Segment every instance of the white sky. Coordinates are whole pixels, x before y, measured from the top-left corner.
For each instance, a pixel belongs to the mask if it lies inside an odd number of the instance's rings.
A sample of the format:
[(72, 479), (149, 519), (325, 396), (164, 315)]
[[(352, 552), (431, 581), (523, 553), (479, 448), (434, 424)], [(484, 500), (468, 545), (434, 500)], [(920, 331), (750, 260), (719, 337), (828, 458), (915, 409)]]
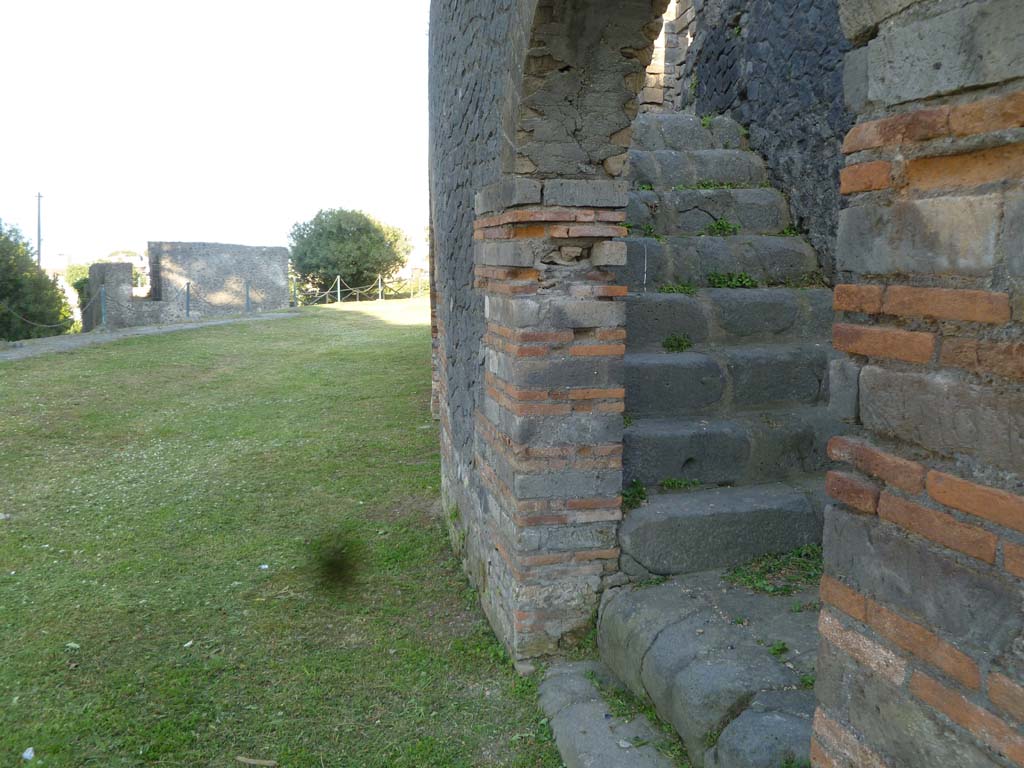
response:
[(35, 245), (37, 191), (43, 194), (43, 263), (59, 268), (58, 256), (83, 263), (117, 250), (144, 251), (147, 240), (205, 241), (260, 245), (287, 245), (292, 224), (312, 218), (320, 208), (354, 208), (405, 229), (422, 259), (428, 222), (426, 62), (429, 0), (397, 0), (368, 4), (357, 0), (3, 0), (0, 22), (4, 31), (0, 54), (4, 113), (0, 120), (0, 216), (5, 226), (14, 225)]

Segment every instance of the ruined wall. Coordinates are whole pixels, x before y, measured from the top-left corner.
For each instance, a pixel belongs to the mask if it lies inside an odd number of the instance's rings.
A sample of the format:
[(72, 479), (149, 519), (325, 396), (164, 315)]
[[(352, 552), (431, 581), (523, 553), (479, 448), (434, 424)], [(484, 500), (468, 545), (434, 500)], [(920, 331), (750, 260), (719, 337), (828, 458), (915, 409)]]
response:
[(187, 282), (191, 282), (196, 301), (195, 309), (209, 313), (246, 311), (246, 286), (252, 311), (266, 311), (288, 307), (289, 302), (288, 249), (281, 247), (259, 247), (212, 243), (150, 242), (148, 246), (152, 299), (166, 301), (177, 295)]
[(132, 289), (132, 265), (125, 263), (94, 264), (90, 268), (90, 296), (98, 297), (102, 286), (105, 293), (104, 307), (97, 299), (83, 318), (83, 332), (101, 326), (105, 310), (107, 329), (181, 322), (222, 314), (235, 314), (247, 311), (260, 312), (286, 308), (289, 304), (288, 249), (201, 243), (149, 243), (150, 292), (148, 296), (134, 296)]
[(842, 162), (839, 146), (853, 119), (843, 99), (843, 58), (849, 46), (840, 28), (836, 0), (704, 0), (682, 8), (678, 28), (686, 21), (693, 39), (685, 53), (685, 65), (676, 68), (681, 106), (692, 107), (698, 115), (728, 113), (749, 129), (750, 147), (766, 159), (771, 183), (788, 195), (795, 222), (807, 235), (819, 254), (826, 273), (832, 275), (836, 226), (839, 208), (838, 175)]
[(840, 215), (837, 258), (835, 346), (859, 366), (859, 409), (867, 440), (834, 439), (829, 453), (849, 468), (829, 474), (828, 489), (836, 503), (826, 511), (822, 631), (813, 763), (821, 767), (1024, 766), (1024, 268), (1024, 5), (1017, 0), (841, 0), (844, 31), (857, 45), (846, 57), (846, 94), (861, 114), (842, 145), (846, 158), (841, 184), (849, 205)]

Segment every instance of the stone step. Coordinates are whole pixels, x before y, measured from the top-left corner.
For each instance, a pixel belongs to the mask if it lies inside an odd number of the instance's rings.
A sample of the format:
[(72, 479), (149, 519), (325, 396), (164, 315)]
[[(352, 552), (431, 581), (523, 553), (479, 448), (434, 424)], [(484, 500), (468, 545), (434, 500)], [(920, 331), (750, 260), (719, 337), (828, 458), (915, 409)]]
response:
[(702, 118), (686, 113), (650, 113), (639, 115), (633, 123), (632, 146), (640, 150), (684, 150), (725, 149), (745, 149), (747, 145), (744, 129), (733, 120), (724, 116), (718, 116), (708, 120), (706, 127)]
[(628, 330), (627, 347), (629, 351), (658, 351), (663, 349), (662, 341), (669, 335), (684, 334), (695, 344), (732, 344), (762, 341), (828, 340), (834, 316), (832, 305), (832, 290), (825, 288), (801, 289), (777, 288), (751, 289), (699, 289), (693, 295), (654, 292), (630, 294), (626, 299), (627, 326)]
[(825, 502), (824, 475), (815, 475), (802, 485), (778, 483), (653, 494), (644, 505), (629, 512), (619, 530), (623, 572), (637, 579), (682, 574), (736, 566), (765, 554), (789, 551), (821, 540), (821, 523)]
[(746, 273), (761, 285), (777, 285), (789, 282), (798, 282), (819, 270), (818, 257), (813, 248), (800, 237), (739, 235), (728, 237), (705, 236), (631, 237), (623, 239), (627, 245), (627, 265), (613, 269), (620, 284), (626, 285), (633, 291), (657, 292), (663, 285), (683, 283), (702, 287), (708, 285), (708, 276), (713, 273)]
[(634, 694), (650, 699), (659, 715), (672, 724), (685, 743), (692, 763), (696, 768), (778, 768), (790, 757), (798, 762), (808, 760), (814, 697), (810, 687), (817, 654), (817, 610), (792, 611), (792, 606), (814, 604), (818, 597), (815, 589), (784, 597), (757, 594), (725, 583), (719, 570), (679, 577), (654, 587), (628, 586), (606, 591), (599, 615), (597, 638), (602, 661)]
[[(630, 191), (626, 217), (633, 234), (654, 235), (729, 235), (746, 234), (778, 235), (789, 227), (791, 222), (788, 203), (780, 192), (772, 188), (746, 188), (742, 189), (701, 189), (662, 191)], [(711, 229), (717, 222), (719, 226), (733, 229)]]
[(677, 187), (695, 188), (699, 185), (734, 185), (744, 187), (758, 187), (764, 185), (767, 177), (764, 163), (760, 156), (750, 151), (721, 149), (680, 151), (676, 150), (641, 150), (631, 149), (628, 154), (629, 162), (629, 177), (635, 187), (649, 186), (656, 190), (672, 190)]
[(805, 406), (796, 408), (768, 409), (758, 412), (702, 419), (636, 419), (624, 431), (624, 481), (627, 485), (636, 480), (651, 488), (670, 478), (690, 480), (709, 485), (738, 485), (782, 480), (792, 476), (821, 472), (830, 465), (825, 448), (830, 437), (849, 432), (851, 427), (832, 416), (826, 406)]
[(568, 768), (676, 768), (676, 762), (659, 750), (666, 736), (642, 714), (630, 718), (613, 715), (600, 689), (622, 691), (622, 686), (599, 661), (557, 663), (548, 668), (539, 690), (541, 706), (548, 718), (564, 765)]
[(691, 416), (789, 404), (810, 404), (823, 401), (827, 395), (827, 373), (830, 350), (828, 343), (806, 343), (711, 347), (679, 353), (639, 352), (626, 354), (624, 362), (625, 369), (626, 411), (635, 418)]

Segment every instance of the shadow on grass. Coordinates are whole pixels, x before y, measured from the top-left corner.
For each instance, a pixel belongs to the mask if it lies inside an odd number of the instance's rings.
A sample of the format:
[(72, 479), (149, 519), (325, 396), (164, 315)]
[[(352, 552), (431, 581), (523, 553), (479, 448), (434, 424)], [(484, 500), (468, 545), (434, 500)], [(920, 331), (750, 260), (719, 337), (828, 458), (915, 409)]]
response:
[(364, 554), (365, 548), (362, 542), (353, 539), (344, 533), (330, 530), (310, 539), (308, 544), (309, 570), (322, 590), (329, 592), (340, 593), (347, 592), (354, 584), (359, 562), (366, 562)]

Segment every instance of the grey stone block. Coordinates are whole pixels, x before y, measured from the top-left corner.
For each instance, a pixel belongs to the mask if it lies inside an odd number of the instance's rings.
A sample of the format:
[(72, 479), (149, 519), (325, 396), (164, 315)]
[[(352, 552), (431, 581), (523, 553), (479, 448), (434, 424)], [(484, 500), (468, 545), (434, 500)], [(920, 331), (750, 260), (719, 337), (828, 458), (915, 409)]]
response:
[(686, 334), (695, 344), (706, 341), (709, 334), (709, 319), (706, 307), (697, 297), (680, 294), (647, 293), (631, 295), (627, 301), (627, 346), (630, 351), (651, 350), (660, 350), (665, 337), (672, 334)]
[(730, 337), (757, 337), (783, 334), (794, 328), (800, 314), (800, 305), (794, 292), (783, 289), (754, 289), (750, 290), (710, 289), (706, 295), (713, 308), (717, 325)]
[(952, 196), (894, 203), (891, 207), (868, 205), (850, 207), (840, 212), (836, 259), (838, 270), (862, 274), (912, 273), (978, 276), (987, 275), (995, 264), (1001, 197), (997, 194), (966, 197)]
[(641, 419), (624, 431), (624, 479), (627, 484), (636, 478), (646, 485), (654, 485), (669, 477), (692, 479), (708, 484), (731, 484), (773, 481), (787, 476), (818, 472), (829, 464), (824, 449), (830, 437), (848, 431), (849, 427), (835, 420), (824, 407), (812, 406), (690, 421)]
[(710, 150), (688, 151), (661, 150), (653, 151), (630, 150), (629, 155), (630, 178), (635, 185), (651, 185), (657, 190), (670, 190), (677, 186), (690, 187), (709, 182), (756, 186), (765, 180), (764, 162), (754, 153), (738, 150)]
[(698, 660), (684, 668), (674, 679), (674, 704), (671, 722), (684, 741), (695, 767), (702, 765), (704, 750), (709, 734), (720, 729), (729, 719), (758, 693), (765, 690), (797, 685), (798, 675), (771, 657), (763, 647), (737, 646), (733, 649), (720, 649), (713, 658)]
[(725, 393), (725, 378), (721, 367), (711, 356), (687, 352), (674, 354), (644, 353), (631, 353), (626, 356), (625, 363), (626, 407), (628, 412), (642, 417), (685, 414), (695, 412), (719, 402)]
[(663, 738), (662, 734), (642, 715), (632, 719), (613, 716), (592, 678), (596, 678), (605, 686), (619, 688), (603, 665), (591, 662), (558, 663), (549, 669), (539, 689), (541, 707), (548, 716), (565, 768), (620, 768), (625, 764), (639, 768), (673, 768), (674, 762), (657, 750)]
[(788, 760), (800, 763), (809, 761), (815, 695), (809, 691), (778, 691), (758, 694), (749, 707), (723, 730), (716, 745), (705, 753), (704, 762), (705, 768), (779, 768)]
[(786, 403), (813, 403), (821, 398), (822, 386), (826, 373), (828, 347), (823, 344), (774, 344), (762, 346), (727, 349), (724, 358), (731, 385), (731, 397), (733, 406), (764, 405)]
[(1003, 223), (1004, 228), (1001, 234), (999, 250), (1006, 262), (1009, 274), (1014, 277), (1024, 278), (1024, 195), (1007, 195), (1004, 206)]
[(815, 513), (806, 495), (783, 484), (774, 484), (655, 495), (645, 506), (629, 512), (620, 529), (620, 547), (652, 574), (670, 575), (735, 566), (766, 553), (787, 551), (817, 541), (820, 534)]
[(573, 299), (562, 296), (554, 297), (508, 297), (487, 295), (484, 302), (484, 315), (488, 320), (514, 328), (543, 328), (554, 329), (608, 327), (622, 326), (625, 322), (625, 306), (624, 302), (584, 299)]
[(641, 697), (646, 696), (641, 679), (641, 668), (644, 657), (658, 635), (666, 627), (682, 620), (702, 607), (699, 603), (691, 600), (685, 588), (675, 583), (668, 583), (640, 589), (625, 587), (613, 591), (614, 595), (604, 602), (599, 618), (597, 640), (602, 660), (630, 691)]
[(531, 267), (550, 250), (550, 246), (529, 240), (492, 241), (474, 241), (474, 262), (479, 265), (491, 266)]
[(522, 499), (551, 498), (580, 498), (611, 497), (618, 493), (621, 488), (621, 471), (603, 470), (605, 471), (551, 471), (541, 474), (516, 474), (512, 484), (516, 497)]
[(614, 270), (619, 280), (633, 290), (653, 292), (666, 283), (688, 283), (705, 286), (708, 273), (745, 272), (762, 284), (797, 280), (817, 269), (818, 259), (813, 249), (801, 238), (746, 235), (723, 237), (682, 235), (666, 237), (663, 243), (650, 237), (627, 237), (627, 265), (620, 270)]
[(869, 99), (887, 104), (895, 104), (953, 92), (967, 88), (996, 83), (1024, 75), (1024, 37), (1019, 33), (1024, 26), (1024, 6), (1017, 0), (989, 0), (969, 3), (961, 7), (883, 30), (869, 45)]
[(622, 208), (628, 204), (628, 184), (624, 181), (561, 179), (550, 179), (544, 182), (544, 205), (577, 207)]
[(636, 479), (647, 485), (654, 485), (669, 477), (698, 480), (703, 483), (724, 483), (737, 482), (743, 477), (751, 455), (750, 439), (743, 425), (729, 421), (698, 422), (644, 421), (636, 423), (624, 431), (624, 482), (629, 483)]
[(650, 223), (658, 233), (665, 235), (698, 235), (707, 233), (708, 227), (721, 219), (739, 227), (737, 234), (774, 235), (785, 229), (790, 223), (788, 207), (782, 195), (776, 190), (768, 188), (749, 188), (745, 189), (720, 189), (659, 192), (643, 191), (630, 193), (633, 200), (630, 211), (638, 209), (635, 201), (640, 200), (650, 213)]
[(970, 655), (987, 654), (994, 656), (1009, 652), (1022, 627), (1021, 593), (1005, 578), (959, 561), (952, 552), (908, 535), (905, 530), (830, 506), (825, 513), (824, 547), (827, 554), (826, 569), (831, 574), (844, 577), (852, 586), (901, 612), (909, 618), (937, 631)]
[(739, 123), (726, 115), (718, 115), (712, 118), (709, 128), (718, 146), (728, 149), (739, 149), (743, 147), (745, 139), (743, 130)]
[(829, 395), (828, 406), (830, 414), (837, 419), (852, 423), (857, 423), (859, 416), (859, 379), (861, 366), (849, 359), (841, 358), (830, 361), (828, 381), (829, 385)]
[(541, 203), (541, 182), (521, 176), (504, 175), (500, 180), (482, 188), (474, 197), (474, 208), (476, 215), (481, 216), (485, 214), (503, 210), (514, 206)]
[(845, 55), (843, 74), (843, 90), (846, 108), (853, 114), (859, 114), (865, 111), (868, 104), (868, 47), (862, 47), (850, 51)]
[(876, 29), (881, 22), (920, 0), (838, 0), (839, 15), (844, 34), (850, 41), (859, 41)]
[(894, 371), (874, 365), (863, 368), (860, 378), (860, 415), (865, 427), (878, 433), (910, 442), (927, 449), (950, 455), (967, 454), (996, 467), (1024, 474), (1024, 393), (1012, 391), (999, 392), (988, 386), (967, 383), (948, 372), (923, 373)]
[(672, 113), (664, 114), (649, 113), (640, 115), (634, 122), (632, 147), (642, 150), (696, 150), (717, 148), (714, 139), (709, 131), (703, 128), (700, 119), (694, 115), (683, 113)]

